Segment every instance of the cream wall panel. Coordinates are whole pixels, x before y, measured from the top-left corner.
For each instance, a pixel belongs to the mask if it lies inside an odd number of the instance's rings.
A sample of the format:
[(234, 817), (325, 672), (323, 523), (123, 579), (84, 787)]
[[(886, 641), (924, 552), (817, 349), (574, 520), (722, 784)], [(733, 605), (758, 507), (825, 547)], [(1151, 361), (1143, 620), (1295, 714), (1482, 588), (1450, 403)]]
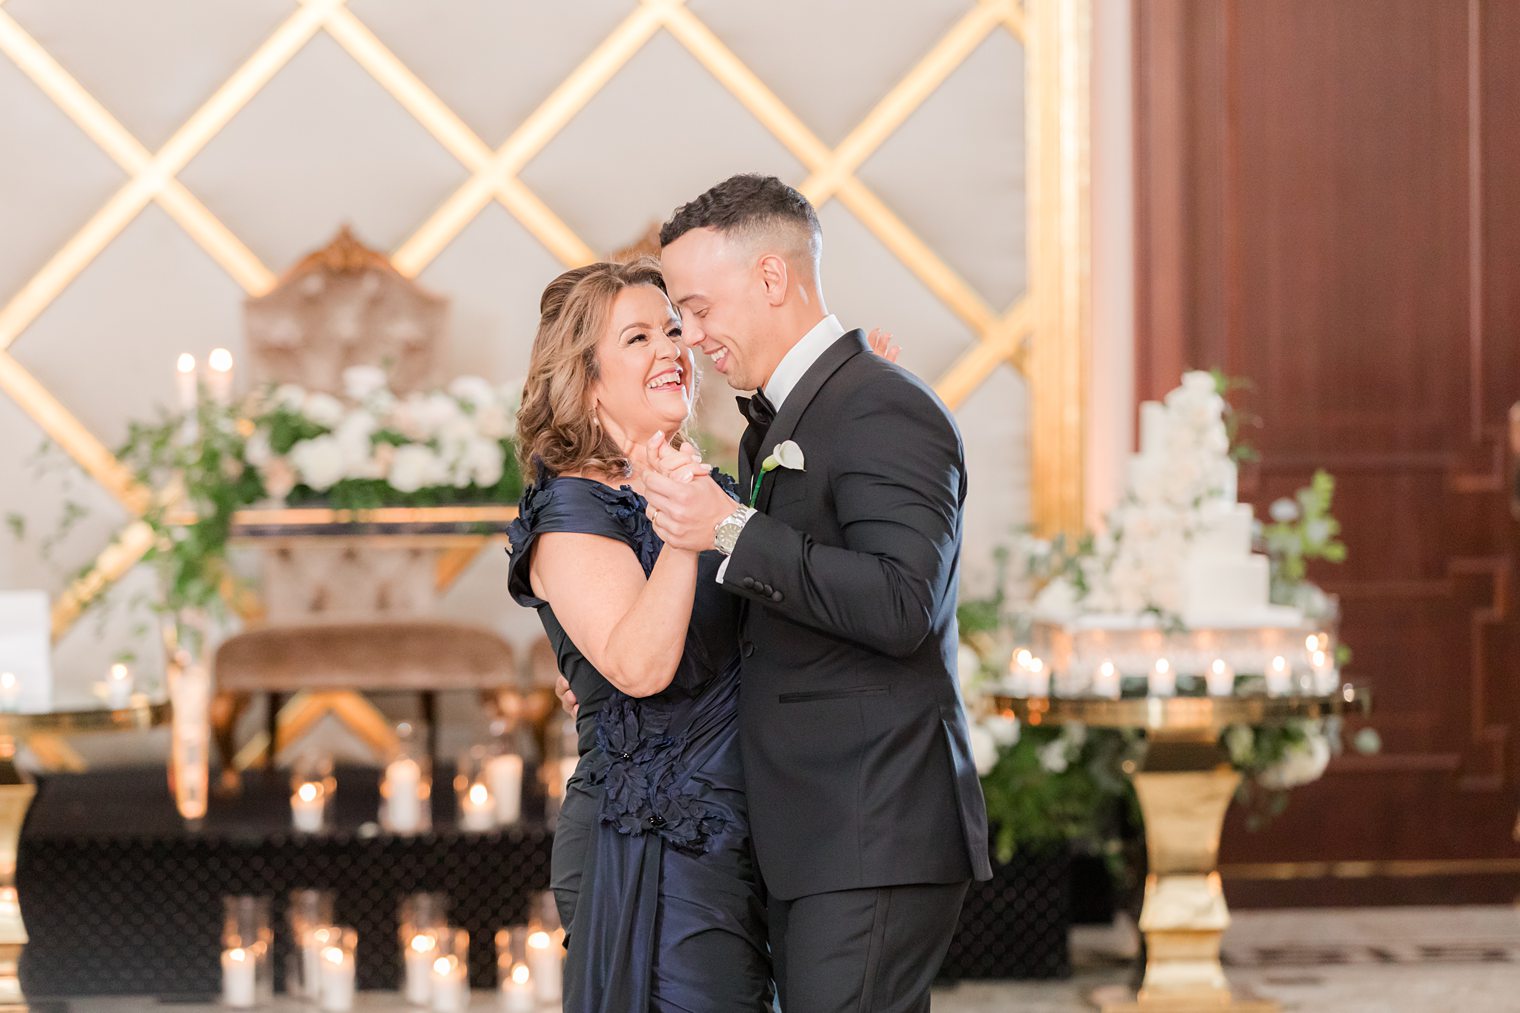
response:
[(692, 0), (689, 8), (827, 144), (838, 144), (927, 51), (969, 8), (965, 0), (913, 0), (909, 3), (883, 3), (878, 0), (773, 0), (762, 7), (730, 0)]
[(887, 251), (841, 203), (832, 202), (819, 211), (824, 230), (824, 293), (829, 308), (848, 327), (881, 327), (893, 333), (903, 347), (899, 362), (919, 376), (932, 379), (942, 375), (975, 340), (968, 327), (925, 287), (911, 271)]
[(521, 178), (593, 248), (606, 253), (626, 245), (684, 201), (734, 172), (762, 170), (799, 183), (803, 172), (795, 159), (669, 35), (660, 31), (523, 170)]
[(162, 145), (218, 87), (238, 63), (252, 53), (292, 11), (290, 0), (236, 0), (230, 3), (201, 0), (9, 0), (4, 8), (146, 147), (153, 151)]
[(573, 0), (573, 8), (561, 3), (529, 3), (518, 0), (354, 0), (350, 6), (357, 17), (488, 144), (499, 145), (560, 83), (568, 73), (629, 14), (628, 0)]
[(0, 299), (9, 299), (126, 180), (125, 174), (67, 118), (63, 112), (9, 61), (0, 56), (0, 169), (0, 225), (4, 237), (0, 244)]
[[(26, 588), (60, 592), (70, 574), (90, 563), (128, 517), (118, 503), (98, 484), (77, 467), (10, 398), (0, 397), (0, 522), (7, 522), (12, 514), (20, 517), (23, 529), (19, 538), (7, 523), (0, 523), (0, 589)], [(66, 501), (77, 503), (86, 513), (64, 538), (43, 557), (42, 543), (55, 531)]]
[(1006, 32), (993, 32), (860, 169), (858, 176), (999, 313), (1027, 289), (1027, 230), (1022, 45)]
[(182, 172), (179, 178), (276, 273), (328, 239), (340, 223), (349, 223), (363, 242), (387, 251), (399, 245), (436, 206), (469, 175), (451, 155), (330, 37), (319, 33), (282, 69)]
[(241, 290), (158, 206), (149, 206), (109, 245), (12, 346), (11, 353), (108, 447), (114, 450), (126, 436), (129, 420), (153, 418), (157, 407), (175, 404), (173, 362), (180, 352), (191, 351), (201, 362), (213, 347), (227, 347), (239, 359), (243, 348)]
[(994, 547), (1007, 544), (1028, 527), (1032, 514), (1029, 387), (1027, 380), (1010, 366), (1000, 366), (971, 394), (956, 413), (966, 449), (968, 484), (963, 565), (962, 593), (982, 595), (992, 591), (994, 570), (991, 552)]
[(539, 301), (544, 285), (563, 269), (559, 262), (498, 204), (491, 204), (431, 263), (418, 279), (425, 286), (450, 297), (450, 331), (444, 370), (451, 375), (471, 373), (500, 381), (523, 378), (539, 316)]

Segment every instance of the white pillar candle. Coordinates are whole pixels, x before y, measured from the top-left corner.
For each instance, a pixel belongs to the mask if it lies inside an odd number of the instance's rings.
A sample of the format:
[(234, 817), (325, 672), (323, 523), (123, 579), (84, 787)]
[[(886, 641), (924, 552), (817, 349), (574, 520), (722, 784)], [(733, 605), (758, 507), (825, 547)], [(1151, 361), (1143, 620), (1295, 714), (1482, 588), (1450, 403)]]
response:
[(209, 372), (207, 382), (208, 394), (216, 403), (225, 405), (231, 403), (233, 359), (231, 354), (226, 348), (215, 348), (208, 357)]
[(431, 1000), (430, 1009), (435, 1013), (461, 1013), (469, 1004), (467, 970), (459, 958), (451, 954), (438, 958), (433, 962), (430, 982)]
[(526, 940), (529, 967), (535, 993), (540, 1001), (558, 1003), (561, 997), (562, 979), (562, 964), (560, 948), (551, 934), (545, 931), (535, 931), (530, 934)]
[(320, 964), (320, 1008), (327, 1013), (348, 1013), (353, 1007), (355, 992), (355, 966), (354, 957), (340, 946), (328, 946), (322, 949)]
[(0, 711), (9, 712), (14, 712), (18, 709), (20, 694), (20, 688), (19, 679), (13, 671), (0, 672)]
[(291, 797), (291, 804), (293, 825), (296, 830), (305, 833), (319, 833), (323, 828), (326, 800), (325, 789), (321, 785), (311, 782), (307, 782), (300, 785)]
[(177, 359), (175, 380), (178, 404), (181, 411), (188, 413), (194, 411), (197, 401), (197, 378), (195, 357), (189, 353), (181, 353)]
[(1117, 699), (1121, 694), (1120, 675), (1116, 666), (1111, 660), (1106, 659), (1098, 665), (1094, 673), (1092, 681), (1092, 692), (1093, 696)]
[(1235, 673), (1233, 667), (1222, 658), (1214, 658), (1206, 674), (1207, 692), (1212, 696), (1233, 696)]
[(460, 813), (459, 824), (462, 829), (469, 831), (488, 831), (495, 825), (496, 817), (495, 804), (489, 789), (484, 783), (476, 782), (470, 786), (467, 792), (459, 798)]
[(520, 819), (523, 775), (523, 757), (515, 754), (492, 755), (487, 761), (485, 770), (486, 780), (494, 800), (496, 823), (501, 826), (515, 825)]
[(421, 771), (417, 762), (409, 757), (400, 757), (387, 767), (385, 775), (385, 803), (387, 807), (388, 829), (398, 833), (412, 833), (420, 829), (422, 820)]
[(1326, 696), (1334, 692), (1338, 681), (1338, 675), (1327, 651), (1318, 648), (1312, 653), (1310, 661), (1314, 679), (1314, 688), (1317, 695)]
[(431, 971), (437, 948), (437, 938), (432, 932), (422, 931), (412, 936), (407, 945), (404, 957), (404, 993), (407, 1002), (416, 1005), (427, 1005), (431, 994)]
[(1048, 697), (1050, 688), (1050, 671), (1041, 658), (1032, 657), (1026, 667), (1026, 682), (1025, 695), (1031, 697)]
[(221, 959), (222, 977), (222, 1002), (227, 1006), (241, 1009), (252, 1008), (256, 1003), (256, 960), (254, 954), (245, 948), (237, 947), (223, 951)]
[(1267, 693), (1272, 696), (1279, 696), (1286, 695), (1291, 690), (1291, 667), (1284, 656), (1278, 655), (1273, 657), (1265, 674)]
[(1147, 691), (1149, 696), (1168, 697), (1175, 695), (1176, 679), (1175, 672), (1167, 658), (1157, 658), (1148, 676), (1148, 682)]
[(513, 968), (510, 979), (501, 983), (501, 1013), (534, 1013), (537, 1008), (537, 998), (532, 981), (529, 967), (524, 964), (518, 964)]
[(113, 709), (122, 709), (129, 706), (133, 688), (133, 678), (130, 668), (122, 663), (116, 663), (111, 666), (107, 681), (107, 697), (109, 706)]

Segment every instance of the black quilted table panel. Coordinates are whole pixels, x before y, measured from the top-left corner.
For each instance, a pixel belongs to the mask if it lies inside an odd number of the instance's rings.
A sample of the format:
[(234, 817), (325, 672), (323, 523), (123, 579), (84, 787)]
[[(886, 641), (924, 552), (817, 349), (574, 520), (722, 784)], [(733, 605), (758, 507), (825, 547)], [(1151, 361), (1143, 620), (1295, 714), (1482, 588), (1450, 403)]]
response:
[[(337, 921), (358, 929), (358, 976), (361, 989), (395, 989), (400, 977), (396, 913), (401, 897), (421, 890), (443, 892), (451, 898), (453, 921), (471, 932), (471, 977), (474, 988), (494, 987), (494, 930), (524, 918), (535, 893), (547, 888), (552, 837), (538, 818), (501, 833), (461, 833), (453, 827), (453, 803), (446, 769), (437, 771), (433, 833), (407, 839), (358, 831), (376, 813), (378, 770), (339, 769), (337, 832), (317, 837), (292, 834), (288, 824), (288, 780), (251, 774), (241, 799), (215, 800), (201, 828), (187, 828), (175, 813), (161, 768), (44, 777), (19, 849), (18, 884), (30, 940), (21, 968), (24, 986), (31, 995), (149, 994), (163, 996), (212, 996), (219, 988), (221, 897), (246, 893), (271, 897), (277, 966), (283, 968), (290, 943), (284, 911), (291, 889), (319, 888), (337, 891)], [(972, 885), (941, 976), (947, 978), (1052, 977), (1070, 974), (1067, 932), (1070, 922), (1069, 859), (1061, 856), (1023, 856), (997, 870), (992, 882)], [(528, 799), (525, 814), (541, 814), (543, 801)]]

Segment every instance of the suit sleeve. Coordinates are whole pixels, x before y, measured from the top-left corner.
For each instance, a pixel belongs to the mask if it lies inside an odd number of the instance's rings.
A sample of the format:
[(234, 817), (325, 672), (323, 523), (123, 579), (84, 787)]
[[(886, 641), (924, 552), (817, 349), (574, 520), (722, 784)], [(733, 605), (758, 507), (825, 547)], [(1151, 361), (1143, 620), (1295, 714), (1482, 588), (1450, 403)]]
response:
[(963, 451), (955, 427), (938, 403), (915, 387), (904, 397), (857, 398), (830, 442), (830, 487), (844, 545), (825, 545), (766, 514), (751, 517), (738, 540), (723, 579), (725, 587), (801, 624), (844, 638), (895, 658), (912, 655), (928, 636), (950, 597), (965, 486)]

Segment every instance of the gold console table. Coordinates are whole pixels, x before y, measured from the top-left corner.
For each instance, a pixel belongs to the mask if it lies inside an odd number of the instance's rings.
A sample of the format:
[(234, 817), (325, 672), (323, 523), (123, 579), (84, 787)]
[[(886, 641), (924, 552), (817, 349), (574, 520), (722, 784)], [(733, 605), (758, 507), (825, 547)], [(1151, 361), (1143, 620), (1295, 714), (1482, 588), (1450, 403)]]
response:
[(33, 735), (67, 735), (112, 731), (143, 730), (168, 724), (172, 711), (169, 702), (154, 702), (139, 694), (124, 709), (101, 708), (30, 713), (0, 713), (0, 1011), (23, 1011), (28, 1009), (18, 976), (20, 958), (28, 940), (15, 879), (20, 835), (37, 788), (18, 770), (15, 762), (17, 743)]
[(1075, 723), (1096, 727), (1145, 731), (1148, 743), (1143, 764), (1132, 776), (1145, 828), (1148, 864), (1140, 926), (1146, 940), (1146, 967), (1138, 995), (1127, 988), (1104, 990), (1094, 997), (1103, 1013), (1199, 1013), (1206, 1010), (1239, 1013), (1277, 1013), (1278, 1003), (1232, 991), (1219, 960), (1221, 938), (1230, 921), (1217, 865), (1224, 816), (1241, 778), (1219, 746), (1219, 737), (1229, 725), (1272, 725), (1298, 718), (1317, 718), (1371, 708), (1368, 690), (1348, 685), (1328, 696), (1147, 697), (1122, 699), (995, 696), (999, 709), (1031, 725)]

